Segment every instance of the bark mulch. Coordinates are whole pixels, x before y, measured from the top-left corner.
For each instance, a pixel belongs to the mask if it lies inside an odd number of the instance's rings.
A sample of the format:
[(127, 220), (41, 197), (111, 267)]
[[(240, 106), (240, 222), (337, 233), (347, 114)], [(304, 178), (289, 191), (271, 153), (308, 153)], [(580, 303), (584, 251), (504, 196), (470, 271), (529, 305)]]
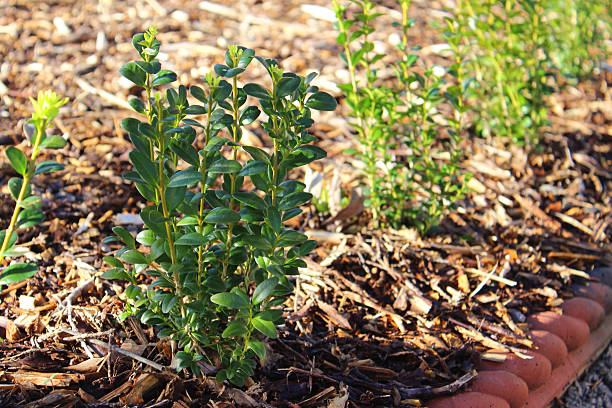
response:
[[(352, 143), (344, 105), (337, 112), (321, 114), (313, 131), (329, 155), (311, 170), (322, 175), (329, 188), (331, 213), (319, 213), (312, 206), (297, 226), (321, 242), (297, 281), (295, 294), (285, 309), (286, 324), (280, 328), (280, 339), (269, 342), (268, 356), (244, 390), (213, 382), (212, 377), (198, 378), (171, 370), (172, 344), (157, 339), (153, 329), (133, 319), (118, 322), (124, 298), (122, 282), (101, 280), (102, 257), (117, 248), (100, 243), (119, 222), (135, 233), (141, 227), (132, 215), (144, 204), (136, 189), (120, 175), (129, 168), (130, 143), (118, 123), (132, 114), (123, 103), (134, 90), (119, 77), (118, 67), (135, 57), (129, 40), (149, 24), (157, 26), (167, 67), (176, 71), (182, 84), (193, 85), (222, 57), (226, 44), (238, 43), (256, 49), (259, 55), (278, 58), (285, 68), (302, 74), (319, 71), (318, 85), (340, 97), (335, 86), (346, 74), (328, 15), (315, 6), (331, 6), (324, 0), (281, 2), (270, 0), (247, 0), (230, 2), (138, 0), (129, 2), (108, 0), (94, 2), (5, 0), (0, 9), (0, 144), (26, 147), (19, 127), (30, 114), (28, 97), (49, 86), (71, 100), (55, 123), (56, 131), (68, 137), (69, 145), (44, 157), (66, 164), (65, 171), (37, 179), (33, 191), (42, 196), (47, 222), (20, 235), (30, 251), (25, 256), (41, 266), (40, 272), (28, 281), (2, 289), (0, 296), (0, 378), (0, 407), (227, 407), (232, 406), (341, 407), (420, 406), (429, 398), (461, 389), (470, 381), (481, 351), (491, 348), (521, 353), (532, 345), (526, 334), (526, 314), (558, 308), (564, 298), (571, 297), (570, 286), (589, 278), (588, 273), (597, 264), (612, 265), (610, 235), (611, 210), (612, 74), (600, 75), (580, 85), (569, 85), (551, 100), (551, 126), (539, 152), (528, 154), (519, 147), (504, 148), (498, 141), (466, 140), (464, 167), (474, 174), (470, 193), (444, 220), (436, 233), (422, 239), (412, 230), (372, 230), (356, 195), (350, 208), (340, 213), (340, 194), (357, 186), (355, 166), (340, 153)], [(412, 10), (417, 22), (413, 44), (423, 46), (422, 58), (437, 63), (431, 45), (440, 42), (428, 24), (444, 15), (442, 2), (414, 1)], [(13, 204), (5, 187), (0, 191), (0, 228), (6, 228)], [(13, 175), (3, 156), (0, 160), (0, 186)], [(385, 41), (393, 28), (384, 21), (376, 40)], [(381, 6), (394, 16), (393, 2), (382, 1)], [(250, 142), (266, 146), (255, 131)], [(263, 70), (254, 68), (253, 77), (263, 76)]]

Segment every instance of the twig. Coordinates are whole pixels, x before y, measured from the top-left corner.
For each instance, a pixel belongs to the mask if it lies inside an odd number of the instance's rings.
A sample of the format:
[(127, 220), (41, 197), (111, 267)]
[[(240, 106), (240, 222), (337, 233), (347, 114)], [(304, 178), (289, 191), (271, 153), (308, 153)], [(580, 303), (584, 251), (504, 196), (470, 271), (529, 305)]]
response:
[(475, 296), (489, 281), (496, 271), (498, 266), (498, 264), (496, 264), (493, 268), (490, 273), (488, 273), (485, 277), (480, 283), (472, 292), (469, 296), (471, 298)]
[[(501, 277), (497, 275), (494, 274), (489, 277), (490, 281), (491, 280), (508, 285), (509, 286), (516, 286), (518, 282), (505, 278)], [(491, 273), (487, 273), (475, 268), (463, 268), (459, 266), (455, 266), (455, 268), (460, 269), (464, 271), (472, 274), (486, 277), (487, 276)]]
[(102, 89), (96, 88), (84, 80), (80, 78), (76, 78), (75, 81), (78, 86), (86, 92), (100, 96), (103, 99), (121, 108), (128, 110), (132, 110), (131, 106), (121, 98), (118, 97)]
[[(166, 367), (160, 364), (154, 362), (137, 354), (134, 353), (113, 345), (110, 345), (110, 349), (115, 352), (119, 353), (152, 367), (159, 371), (165, 371)], [(109, 347), (109, 343), (96, 339), (87, 339), (88, 342), (104, 347)]]
[(110, 329), (108, 330), (103, 332), (91, 333), (85, 333), (72, 336), (69, 336), (62, 339), (65, 341), (72, 341), (77, 340), (88, 339), (96, 337), (102, 337), (106, 335), (112, 334), (114, 331), (114, 329)]
[[(67, 319), (73, 331), (77, 332), (77, 329), (72, 318), (72, 305), (71, 298), (71, 294), (66, 300)], [(93, 358), (94, 357), (92, 352), (87, 345), (84, 340), (80, 340), (81, 347), (82, 347), (89, 358)]]

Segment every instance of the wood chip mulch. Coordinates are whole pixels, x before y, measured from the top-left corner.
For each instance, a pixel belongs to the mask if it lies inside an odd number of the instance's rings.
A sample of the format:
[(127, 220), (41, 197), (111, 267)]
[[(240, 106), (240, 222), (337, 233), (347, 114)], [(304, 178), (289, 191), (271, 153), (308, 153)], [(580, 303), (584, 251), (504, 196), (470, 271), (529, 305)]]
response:
[[(325, 407), (419, 406), (433, 396), (454, 392), (469, 383), (481, 351), (500, 348), (520, 354), (531, 346), (524, 318), (534, 312), (558, 308), (563, 299), (571, 296), (570, 286), (584, 281), (595, 264), (612, 264), (611, 221), (612, 74), (600, 75), (580, 85), (569, 85), (551, 100), (551, 132), (542, 142), (542, 150), (528, 155), (519, 147), (505, 148), (498, 141), (466, 140), (464, 168), (473, 173), (470, 195), (449, 213), (436, 233), (422, 239), (413, 230), (371, 230), (366, 214), (354, 210), (338, 215), (340, 188), (346, 192), (356, 186), (354, 164), (340, 153), (352, 143), (343, 105), (336, 113), (322, 114), (313, 130), (329, 157), (312, 167), (334, 186), (331, 214), (308, 210), (298, 226), (321, 243), (296, 282), (296, 292), (288, 304), (278, 340), (269, 341), (268, 356), (243, 390), (213, 382), (214, 376), (198, 378), (171, 370), (172, 344), (157, 339), (153, 329), (132, 318), (119, 323), (124, 297), (122, 283), (98, 278), (105, 269), (102, 257), (117, 248), (100, 243), (119, 222), (135, 233), (140, 227), (132, 215), (144, 204), (136, 189), (120, 175), (129, 168), (130, 143), (118, 123), (132, 114), (123, 103), (132, 89), (119, 78), (118, 67), (135, 57), (129, 40), (149, 24), (157, 26), (168, 67), (178, 72), (180, 84), (192, 85), (222, 57), (226, 44), (237, 43), (256, 49), (261, 56), (278, 58), (286, 69), (302, 74), (319, 71), (318, 85), (339, 96), (333, 84), (342, 81), (345, 74), (331, 22), (318, 6), (332, 6), (324, 0), (281, 2), (270, 0), (248, 0), (229, 2), (140, 0), (132, 2), (101, 0), (96, 2), (4, 0), (0, 12), (0, 144), (25, 148), (19, 125), (30, 115), (28, 97), (50, 87), (71, 100), (55, 123), (56, 132), (68, 135), (69, 145), (44, 157), (67, 164), (64, 171), (37, 179), (33, 190), (42, 197), (47, 221), (19, 236), (30, 250), (25, 256), (42, 267), (30, 281), (11, 285), (0, 294), (0, 407), (228, 407), (232, 406)], [(442, 61), (426, 47), (441, 41), (427, 24), (443, 14), (443, 2), (413, 1), (415, 45), (421, 45), (424, 60)], [(0, 228), (6, 228), (13, 207), (5, 183), (13, 175), (4, 157), (0, 159)], [(384, 42), (393, 28), (386, 24), (378, 33)], [(380, 4), (393, 17), (393, 1)], [(254, 131), (251, 142), (266, 145)], [(253, 68), (253, 78), (264, 76), (261, 69)]]

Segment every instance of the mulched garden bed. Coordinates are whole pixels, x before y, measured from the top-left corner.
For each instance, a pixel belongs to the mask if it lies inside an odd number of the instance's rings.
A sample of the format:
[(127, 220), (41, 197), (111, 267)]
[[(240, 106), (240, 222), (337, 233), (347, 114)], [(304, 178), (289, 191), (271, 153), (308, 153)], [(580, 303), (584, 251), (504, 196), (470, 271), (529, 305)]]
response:
[[(268, 356), (242, 391), (213, 382), (212, 377), (196, 378), (169, 368), (174, 346), (158, 339), (152, 329), (131, 318), (118, 323), (124, 297), (121, 282), (101, 280), (102, 256), (117, 248), (100, 243), (119, 222), (135, 233), (140, 227), (131, 214), (144, 204), (135, 188), (120, 177), (128, 169), (130, 144), (118, 123), (133, 114), (120, 105), (130, 91), (117, 72), (121, 64), (134, 58), (130, 43), (131, 35), (156, 24), (168, 59), (183, 85), (192, 84), (223, 56), (225, 44), (239, 42), (301, 74), (320, 71), (319, 85), (330, 92), (344, 74), (333, 27), (316, 5), (330, 7), (326, 1), (239, 1), (214, 8), (206, 1), (119, 1), (77, 2), (62, 0), (33, 5), (29, 1), (6, 0), (0, 10), (0, 144), (24, 147), (19, 124), (29, 116), (28, 97), (50, 86), (71, 100), (55, 123), (58, 132), (68, 134), (69, 146), (48, 157), (67, 165), (65, 171), (40, 179), (34, 190), (42, 196), (47, 221), (19, 237), (30, 247), (26, 256), (41, 266), (41, 271), (27, 282), (12, 285), (0, 291), (0, 374), (0, 406), (53, 407), (179, 407), (214, 406), (345, 407), (417, 406), (433, 396), (453, 392), (470, 382), (481, 351), (489, 348), (523, 351), (532, 345), (525, 333), (525, 315), (556, 308), (571, 295), (570, 285), (586, 280), (594, 265), (612, 265), (612, 248), (609, 237), (611, 215), (612, 75), (601, 75), (579, 85), (569, 85), (551, 100), (551, 130), (538, 152), (528, 155), (520, 148), (505, 149), (499, 141), (465, 140), (465, 168), (474, 174), (469, 195), (444, 220), (436, 233), (422, 239), (413, 230), (372, 230), (358, 202), (340, 214), (336, 199), (333, 214), (306, 211), (298, 226), (321, 243), (296, 282), (296, 293), (285, 307), (286, 324), (280, 328), (279, 339), (269, 342)], [(357, 185), (355, 167), (341, 153), (352, 141), (342, 108), (322, 115), (313, 131), (329, 156), (313, 169), (347, 192)], [(440, 42), (427, 24), (442, 15), (443, 3), (416, 1), (411, 9), (418, 23), (412, 31), (425, 59), (435, 60), (427, 46)], [(6, 228), (13, 207), (7, 189), (0, 192), (0, 228)], [(4, 157), (0, 158), (0, 185), (5, 186), (12, 173)], [(214, 372), (214, 365), (204, 364), (204, 372)], [(381, 2), (392, 9), (394, 2)]]

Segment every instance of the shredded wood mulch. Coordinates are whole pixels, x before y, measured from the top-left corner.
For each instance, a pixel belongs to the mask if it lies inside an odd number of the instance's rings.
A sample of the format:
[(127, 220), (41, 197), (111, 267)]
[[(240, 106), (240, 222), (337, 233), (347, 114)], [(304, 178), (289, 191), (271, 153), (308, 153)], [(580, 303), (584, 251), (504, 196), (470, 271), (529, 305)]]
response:
[[(344, 105), (337, 112), (321, 114), (313, 131), (329, 154), (306, 175), (322, 175), (330, 192), (330, 214), (310, 208), (297, 226), (321, 243), (296, 282), (296, 293), (285, 309), (286, 324), (280, 328), (280, 339), (268, 342), (268, 356), (243, 390), (214, 382), (215, 364), (203, 364), (203, 379), (172, 369), (173, 344), (158, 339), (153, 329), (132, 318), (119, 323), (124, 296), (122, 282), (101, 280), (102, 257), (117, 248), (100, 243), (118, 223), (136, 233), (141, 226), (134, 214), (144, 203), (133, 186), (120, 177), (128, 169), (130, 144), (118, 123), (131, 114), (124, 101), (134, 90), (119, 77), (118, 67), (135, 57), (129, 40), (149, 24), (159, 27), (163, 56), (185, 86), (194, 84), (222, 58), (226, 44), (238, 43), (256, 49), (259, 55), (278, 58), (286, 69), (305, 74), (313, 70), (320, 72), (317, 84), (341, 98), (334, 84), (345, 80), (346, 72), (339, 58), (330, 14), (318, 6), (331, 7), (325, 0), (297, 1), (248, 0), (229, 2), (145, 0), (132, 1), (100, 0), (96, 2), (5, 0), (0, 9), (0, 144), (26, 148), (20, 128), (30, 114), (28, 97), (49, 86), (72, 100), (55, 122), (56, 132), (67, 135), (69, 146), (45, 157), (67, 164), (65, 171), (35, 180), (34, 191), (42, 196), (46, 222), (20, 235), (30, 251), (24, 256), (42, 266), (40, 272), (28, 281), (2, 289), (0, 297), (0, 407), (227, 407), (231, 406), (340, 407), (420, 406), (433, 396), (453, 392), (469, 383), (480, 354), (487, 349), (504, 349), (520, 355), (531, 346), (524, 317), (533, 312), (557, 308), (564, 298), (571, 297), (570, 286), (586, 281), (594, 264), (612, 264), (610, 237), (611, 209), (612, 76), (607, 72), (579, 85), (569, 85), (551, 99), (551, 132), (542, 142), (542, 150), (528, 155), (520, 147), (504, 148), (500, 141), (466, 140), (464, 167), (474, 175), (469, 196), (450, 211), (435, 234), (421, 239), (413, 230), (389, 231), (370, 229), (359, 198), (354, 164), (340, 153), (352, 144)], [(412, 14), (417, 20), (413, 42), (428, 62), (443, 61), (431, 51), (439, 41), (429, 23), (444, 16), (444, 2), (413, 1)], [(0, 160), (0, 228), (6, 228), (13, 203), (4, 185), (13, 174), (3, 156)], [(394, 27), (384, 21), (375, 39), (383, 46)], [(354, 191), (348, 208), (340, 209), (340, 193)], [(394, 2), (380, 1), (388, 16), (395, 17)], [(266, 146), (255, 130), (248, 142)], [(263, 76), (263, 69), (254, 68), (252, 77)]]

